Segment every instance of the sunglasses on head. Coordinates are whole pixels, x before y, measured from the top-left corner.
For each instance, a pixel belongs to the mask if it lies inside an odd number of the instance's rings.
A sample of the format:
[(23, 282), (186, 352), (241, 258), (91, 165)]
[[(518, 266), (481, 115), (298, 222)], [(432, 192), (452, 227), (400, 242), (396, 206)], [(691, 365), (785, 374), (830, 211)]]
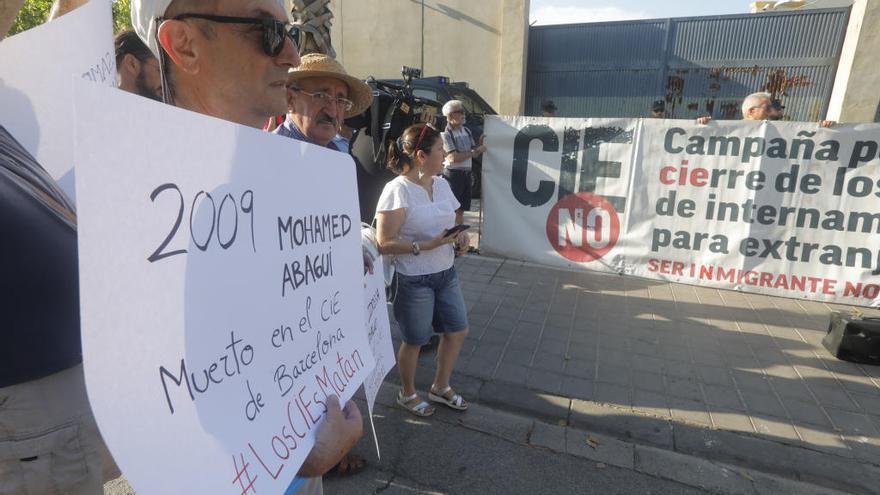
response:
[(420, 148), (421, 144), (425, 137), (428, 129), (429, 129), (430, 125), (426, 123), (427, 124), (424, 124), (420, 132), (419, 136), (417, 140), (416, 145), (413, 149), (413, 153), (417, 152)]
[(293, 43), (294, 48), (298, 50), (297, 41), (300, 31), (299, 27), (291, 24), (282, 22), (275, 19), (247, 17), (240, 17), (215, 15), (192, 13), (186, 13), (174, 17), (173, 20), (197, 19), (206, 20), (212, 22), (228, 24), (251, 24), (260, 26), (262, 33), (262, 40), (261, 45), (265, 54), (271, 57), (276, 57), (282, 52), (286, 39), (290, 38)]

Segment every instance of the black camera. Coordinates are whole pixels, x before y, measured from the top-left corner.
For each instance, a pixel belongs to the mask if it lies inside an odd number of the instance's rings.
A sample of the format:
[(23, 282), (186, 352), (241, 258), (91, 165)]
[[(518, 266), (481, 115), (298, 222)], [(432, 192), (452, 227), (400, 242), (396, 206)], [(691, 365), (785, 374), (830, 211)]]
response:
[(406, 86), (409, 86), (413, 78), (414, 79), (418, 79), (422, 77), (422, 71), (419, 69), (406, 66), (402, 66), (401, 73)]
[(436, 101), (415, 96), (412, 89), (412, 80), (421, 78), (421, 70), (404, 66), (401, 71), (403, 77), (402, 84), (396, 84), (384, 81), (378, 81), (371, 77), (366, 82), (373, 90), (373, 100), (371, 106), (362, 114), (345, 120), (346, 124), (355, 130), (351, 143), (351, 153), (358, 165), (358, 184), (362, 221), (370, 223), (374, 214), (377, 201), (384, 185), (396, 176), (386, 168), (388, 143), (402, 135), (403, 131), (410, 126), (420, 122), (437, 123), (437, 115), (441, 113), (441, 105)]

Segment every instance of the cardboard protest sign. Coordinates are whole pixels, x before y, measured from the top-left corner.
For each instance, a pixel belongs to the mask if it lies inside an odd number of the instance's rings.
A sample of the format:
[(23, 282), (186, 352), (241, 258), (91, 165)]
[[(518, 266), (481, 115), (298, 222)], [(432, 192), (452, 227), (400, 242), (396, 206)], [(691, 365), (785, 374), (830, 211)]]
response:
[[(70, 81), (75, 77), (109, 86), (116, 86), (116, 73), (111, 4), (108, 0), (92, 0), (85, 5), (53, 21), (0, 41), (0, 118), (0, 122), (37, 160), (52, 176), (71, 199), (75, 199), (73, 150), (74, 142), (73, 104), (74, 88)], [(132, 117), (126, 114), (115, 126), (123, 125)]]
[(382, 269), (383, 263), (382, 256), (373, 261), (374, 271), (365, 275), (364, 286), (365, 308), (365, 319), (371, 348), (376, 365), (364, 382), (364, 388), (369, 412), (370, 422), (376, 444), (377, 454), (379, 451), (379, 447), (372, 418), (372, 412), (378, 392), (386, 375), (396, 364), (396, 359), (392, 342), (385, 290), (385, 281)]
[(880, 125), (844, 126), (824, 130), (814, 123), (722, 121), (702, 126), (690, 121), (626, 119), (555, 119), (524, 117), (492, 117), (486, 130), (493, 142), (484, 164), (485, 224), (480, 246), (488, 251), (550, 265), (623, 274), (797, 298), (805, 298), (868, 306), (880, 306), (880, 132)]
[[(375, 366), (364, 325), (363, 261), (360, 244), (355, 169), (350, 156), (167, 106), (118, 91), (81, 82), (76, 97), (77, 142), (80, 275), (84, 361), (89, 396), (100, 428), (118, 464), (139, 494), (206, 493), (216, 494), (284, 493), (312, 446), (330, 394), (348, 400)], [(128, 115), (139, 115), (124, 126), (116, 125)]]

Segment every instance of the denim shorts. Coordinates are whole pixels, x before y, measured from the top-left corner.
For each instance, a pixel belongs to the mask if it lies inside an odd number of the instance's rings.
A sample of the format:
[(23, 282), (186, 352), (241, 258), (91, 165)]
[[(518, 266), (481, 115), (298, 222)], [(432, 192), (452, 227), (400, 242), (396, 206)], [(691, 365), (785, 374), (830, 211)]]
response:
[(451, 268), (434, 274), (410, 276), (398, 273), (398, 290), (394, 305), (394, 314), (400, 328), (403, 340), (406, 344), (418, 346), (428, 343), (433, 332), (444, 333), (453, 333), (467, 330), (468, 326), (465, 303), (461, 291), (460, 284), (455, 268)]

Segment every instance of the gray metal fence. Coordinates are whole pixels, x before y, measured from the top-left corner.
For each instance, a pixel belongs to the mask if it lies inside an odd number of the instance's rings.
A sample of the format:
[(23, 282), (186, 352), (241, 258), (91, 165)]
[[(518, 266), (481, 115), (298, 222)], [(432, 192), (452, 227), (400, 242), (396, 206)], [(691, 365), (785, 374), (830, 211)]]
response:
[(668, 118), (693, 118), (708, 114), (717, 119), (741, 119), (740, 104), (744, 96), (757, 91), (766, 91), (781, 99), (786, 108), (786, 120), (813, 121), (825, 116), (844, 39), (850, 8), (840, 8), (755, 14), (531, 27), (530, 32), (525, 109), (527, 115), (539, 115), (542, 100), (552, 99), (558, 108), (557, 116), (628, 117), (648, 116), (653, 100), (666, 100), (666, 113)]

